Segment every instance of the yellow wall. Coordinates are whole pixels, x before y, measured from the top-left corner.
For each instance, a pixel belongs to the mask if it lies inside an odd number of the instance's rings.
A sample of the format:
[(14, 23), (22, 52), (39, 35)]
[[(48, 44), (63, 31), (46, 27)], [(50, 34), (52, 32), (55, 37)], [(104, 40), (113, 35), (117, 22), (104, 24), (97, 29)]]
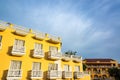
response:
[[(46, 52), (50, 51), (49, 50), (49, 46), (55, 46), (59, 48), (57, 49), (61, 49), (61, 43), (55, 44), (51, 43), (46, 41), (47, 38), (46, 38), (43, 40), (39, 40), (32, 38), (34, 35), (35, 34), (29, 33), (28, 35), (24, 36), (22, 36), (14, 34), (14, 30), (15, 31), (12, 27), (12, 25), (9, 26), (11, 27), (7, 27), (7, 29), (3, 31), (0, 31), (0, 35), (2, 36), (2, 49), (0, 49), (0, 80), (5, 80), (7, 75), (7, 72), (10, 66), (10, 61), (13, 60), (17, 60), (22, 61), (22, 66), (21, 68), (23, 72), (22, 76), (22, 80), (29, 80), (30, 78), (30, 72), (32, 69), (32, 63), (35, 62), (41, 62), (41, 69), (44, 73), (45, 71), (43, 80), (46, 80), (46, 73), (48, 69), (48, 64), (51, 63), (55, 63), (55, 61), (53, 60), (49, 60), (46, 58), (33, 58), (32, 55), (33, 53), (32, 52), (34, 48), (34, 44), (35, 42), (43, 44), (43, 49), (45, 53), (46, 54), (47, 54)], [(22, 56), (15, 56), (11, 55), (12, 46), (14, 45), (14, 40), (16, 39), (25, 40), (26, 54)], [(66, 62), (61, 60), (61, 65), (62, 69), (64, 64), (69, 64), (72, 68), (72, 73), (74, 70), (74, 66), (76, 65), (80, 65), (80, 70), (83, 71), (82, 68), (82, 60), (81, 63), (76, 63), (71, 60), (71, 61)], [(89, 77), (90, 76), (85, 76), (84, 79), (79, 79), (82, 80), (90, 80)]]

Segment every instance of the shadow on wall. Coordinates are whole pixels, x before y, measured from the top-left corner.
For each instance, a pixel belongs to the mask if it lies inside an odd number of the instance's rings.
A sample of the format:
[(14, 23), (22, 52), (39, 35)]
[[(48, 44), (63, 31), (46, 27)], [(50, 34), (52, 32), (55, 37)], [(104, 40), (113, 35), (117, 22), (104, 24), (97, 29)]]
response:
[(30, 79), (31, 77), (31, 71), (30, 69), (27, 73), (27, 80), (32, 80)]
[(13, 46), (9, 46), (8, 49), (7, 55), (11, 56), (13, 54), (11, 54)]
[(0, 80), (6, 80), (7, 76), (8, 70), (4, 70), (3, 72), (2, 79)]

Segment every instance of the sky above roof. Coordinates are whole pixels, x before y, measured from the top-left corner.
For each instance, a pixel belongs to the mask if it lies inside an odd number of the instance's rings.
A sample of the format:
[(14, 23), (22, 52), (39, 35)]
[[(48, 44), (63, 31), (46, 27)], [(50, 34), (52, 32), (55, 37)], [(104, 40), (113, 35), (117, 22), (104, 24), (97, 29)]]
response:
[(52, 34), (53, 35), (60, 36), (62, 39), (62, 51), (69, 51), (67, 50), (77, 51), (77, 54), (82, 56), (84, 58), (112, 58), (118, 60), (120, 63), (120, 0), (0, 0), (0, 20), (13, 23), (19, 25), (39, 31)]

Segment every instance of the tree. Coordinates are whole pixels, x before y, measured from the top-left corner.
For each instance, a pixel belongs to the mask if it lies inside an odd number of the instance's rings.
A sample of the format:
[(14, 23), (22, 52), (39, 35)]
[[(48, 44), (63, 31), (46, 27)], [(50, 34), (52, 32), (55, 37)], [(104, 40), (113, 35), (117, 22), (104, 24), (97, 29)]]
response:
[(120, 69), (116, 68), (110, 68), (109, 67), (108, 72), (110, 76), (115, 78), (115, 80), (120, 80)]
[(65, 52), (65, 54), (72, 55), (76, 55), (77, 52), (76, 51), (72, 51), (68, 50), (70, 51)]
[(84, 63), (83, 66), (83, 70), (85, 71), (87, 67)]

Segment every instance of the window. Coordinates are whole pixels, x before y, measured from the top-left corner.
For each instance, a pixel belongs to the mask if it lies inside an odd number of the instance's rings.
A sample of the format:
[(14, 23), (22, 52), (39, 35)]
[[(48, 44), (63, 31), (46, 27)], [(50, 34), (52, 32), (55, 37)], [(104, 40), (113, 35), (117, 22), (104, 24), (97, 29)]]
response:
[(15, 39), (14, 46), (14, 50), (17, 51), (24, 53), (25, 49), (24, 44), (25, 46), (25, 41), (23, 40)]
[(36, 43), (35, 44), (35, 50), (38, 51), (42, 50), (42, 44)]
[(70, 66), (66, 64), (64, 66), (64, 71), (70, 71)]
[(22, 40), (15, 39), (15, 40), (12, 50), (12, 55), (16, 55), (21, 56), (25, 54), (25, 48), (24, 44), (25, 46), (25, 42), (26, 41)]
[(58, 70), (58, 64), (50, 63), (48, 66), (48, 70)]
[(54, 46), (50, 46), (49, 50), (54, 52), (58, 52), (58, 48)]
[(22, 47), (24, 46), (25, 42), (26, 41), (22, 40), (16, 39), (14, 45), (21, 48)]
[(80, 71), (80, 66), (75, 66), (75, 71)]
[(39, 62), (33, 62), (33, 65), (32, 70), (41, 70), (41, 63)]
[(16, 70), (21, 69), (21, 61), (18, 61), (12, 60), (10, 66), (10, 70)]

